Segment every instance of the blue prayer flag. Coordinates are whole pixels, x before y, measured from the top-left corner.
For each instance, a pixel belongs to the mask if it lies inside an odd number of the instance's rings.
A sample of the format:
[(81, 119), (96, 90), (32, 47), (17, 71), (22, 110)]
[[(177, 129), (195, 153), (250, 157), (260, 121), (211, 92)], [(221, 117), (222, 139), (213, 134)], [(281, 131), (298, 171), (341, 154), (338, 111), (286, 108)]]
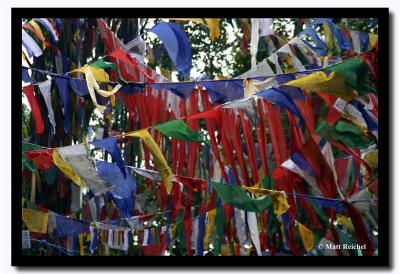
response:
[(295, 164), (302, 170), (306, 171), (309, 174), (315, 178), (317, 178), (318, 177), (316, 173), (308, 162), (298, 153), (295, 153), (290, 157)]
[(155, 83), (151, 86), (155, 89), (166, 89), (170, 91), (176, 95), (180, 97), (187, 98), (191, 95), (193, 90), (195, 86), (194, 82), (186, 82), (181, 83)]
[(111, 137), (105, 139), (93, 141), (89, 143), (91, 144), (97, 148), (104, 148), (112, 157), (112, 158), (116, 163), (120, 169), (124, 176), (125, 179), (126, 177), (126, 172), (124, 164), (121, 155), (120, 151), (117, 144), (117, 138), (115, 137)]
[(345, 212), (347, 211), (345, 207), (344, 206), (343, 201), (337, 199), (333, 199), (321, 197), (316, 197), (307, 195), (297, 194), (294, 196), (297, 198), (301, 198), (307, 200), (307, 201), (315, 203), (316, 206), (320, 208), (329, 208), (334, 209), (336, 213), (340, 213)]
[(232, 80), (210, 81), (202, 81), (196, 82), (200, 85), (206, 88), (211, 99), (213, 103), (224, 103), (232, 101), (238, 99), (243, 98), (244, 94), (243, 87), (243, 79), (230, 79)]
[(148, 31), (157, 35), (161, 40), (169, 56), (175, 65), (179, 73), (183, 76), (190, 76), (190, 71), (192, 67), (192, 53), (189, 41), (185, 33), (176, 23), (161, 22), (152, 28)]
[(22, 68), (22, 79), (24, 82), (33, 83), (35, 82), (30, 76), (28, 72), (28, 69), (26, 68)]
[(66, 217), (60, 215), (56, 215), (55, 217), (56, 223), (56, 227), (54, 231), (54, 233), (56, 237), (70, 236), (77, 236), (83, 233), (87, 233), (91, 230), (90, 229), (89, 227), (90, 223), (86, 221), (74, 219)]
[(72, 89), (77, 95), (82, 97), (89, 94), (89, 92), (86, 81), (82, 79), (70, 78), (69, 81), (69, 83)]
[(338, 42), (339, 42), (341, 49), (348, 50), (352, 49), (350, 43), (339, 29), (335, 25), (330, 19), (324, 18), (319, 18), (314, 21), (313, 21), (312, 25), (318, 25), (327, 24), (331, 30), (333, 35)]
[(365, 52), (368, 51), (369, 43), (369, 34), (365, 32), (359, 32), (360, 47), (361, 51), (361, 52)]
[(311, 44), (304, 40), (303, 41), (303, 42), (315, 51), (318, 55), (322, 56), (326, 56), (328, 53), (328, 48), (326, 44), (320, 39), (316, 31), (313, 27), (308, 27), (299, 34), (300, 35), (305, 35), (309, 36), (316, 45), (315, 47), (311, 45)]
[[(291, 86), (280, 86), (276, 88), (283, 91), (293, 100), (305, 100), (305, 97), (300, 88)], [(292, 74), (279, 74), (278, 76), (277, 74), (275, 79), (276, 79), (279, 85), (282, 85), (292, 80), (294, 80), (297, 78)]]
[(62, 101), (63, 106), (64, 122), (64, 132), (68, 134), (69, 133), (71, 128), (70, 120), (70, 116), (69, 95), (68, 82), (67, 78), (55, 77), (55, 81), (60, 94), (60, 97)]
[[(96, 161), (96, 168), (98, 172), (103, 178), (114, 186), (111, 192), (114, 197), (121, 198), (127, 198), (132, 196), (136, 189), (136, 183), (133, 177), (129, 176), (123, 177), (120, 171), (120, 167), (115, 164), (102, 161)], [(129, 173), (128, 167), (125, 167), (125, 172)]]
[(304, 120), (300, 112), (297, 107), (292, 100), (292, 98), (286, 94), (286, 92), (280, 90), (275, 88), (270, 88), (268, 89), (267, 89), (257, 93), (256, 95), (267, 100), (281, 109), (287, 109), (300, 119), (300, 124), (303, 124)]

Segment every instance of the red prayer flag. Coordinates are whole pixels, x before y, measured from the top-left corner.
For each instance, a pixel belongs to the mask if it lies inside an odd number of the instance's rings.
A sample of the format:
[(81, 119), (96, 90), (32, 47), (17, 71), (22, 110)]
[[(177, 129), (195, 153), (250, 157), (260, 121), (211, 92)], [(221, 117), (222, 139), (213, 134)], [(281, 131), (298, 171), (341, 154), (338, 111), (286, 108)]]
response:
[[(233, 141), (233, 146), (236, 152), (236, 156), (238, 160), (241, 173), (245, 186), (250, 186), (249, 181), (249, 177), (247, 169), (245, 160), (244, 159), (244, 154), (242, 148), (242, 140), (240, 134), (239, 122), (236, 115), (235, 115), (231, 121), (229, 123), (233, 128), (231, 136)], [(240, 181), (237, 181), (237, 184), (240, 185)]]
[(271, 139), (273, 152), (277, 166), (279, 166), (288, 158), (288, 154), (285, 135), (281, 120), (281, 115), (280, 110), (264, 99), (264, 105), (266, 106), (268, 123), (270, 130)]
[(53, 148), (49, 148), (47, 149), (43, 149), (39, 150), (29, 151), (26, 152), (26, 156), (28, 159), (33, 161), (36, 165), (37, 169), (47, 169), (53, 166), (54, 165), (52, 157), (52, 154), (54, 149)]
[(250, 161), (250, 165), (252, 173), (253, 185), (259, 182), (260, 180), (259, 178), (255, 152), (254, 144), (254, 140), (252, 135), (250, 121), (246, 119), (245, 119), (244, 115), (245, 115), (243, 110), (240, 110), (240, 117), (242, 124), (245, 139), (248, 151), (248, 156)]
[(36, 133), (39, 134), (43, 134), (44, 132), (44, 125), (40, 109), (39, 108), (34, 92), (34, 85), (30, 85), (28, 86), (23, 87), (23, 91), (26, 96), (31, 109), (32, 114), (35, 121), (36, 129)]
[(344, 206), (346, 207), (349, 216), (352, 221), (354, 227), (357, 232), (356, 235), (358, 243), (358, 244), (362, 246), (365, 245), (365, 249), (361, 249), (363, 256), (373, 256), (374, 252), (374, 249), (371, 240), (369, 239), (367, 231), (362, 217), (360, 213), (357, 208), (353, 207), (349, 202), (345, 201), (344, 202)]
[(309, 139), (303, 146), (299, 151), (299, 152), (312, 168), (317, 175), (317, 184), (324, 196), (330, 198), (336, 198), (337, 190), (332, 171), (330, 167), (323, 156), (319, 147), (311, 136)]

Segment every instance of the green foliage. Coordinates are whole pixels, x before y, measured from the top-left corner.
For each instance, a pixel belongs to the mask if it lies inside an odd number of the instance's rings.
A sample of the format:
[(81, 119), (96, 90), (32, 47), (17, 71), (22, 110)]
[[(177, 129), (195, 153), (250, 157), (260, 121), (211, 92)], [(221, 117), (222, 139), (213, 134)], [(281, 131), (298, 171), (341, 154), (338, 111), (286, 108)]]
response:
[[(209, 34), (209, 30), (206, 25), (201, 24), (188, 21), (173, 21), (182, 27), (187, 35), (192, 48), (193, 64), (194, 69), (201, 74), (205, 74), (212, 79), (218, 76), (233, 76), (239, 69), (235, 68), (238, 63), (236, 59), (239, 55), (240, 51), (239, 42), (242, 35), (240, 30), (235, 24), (231, 24), (225, 19), (220, 19), (220, 28), (221, 34), (215, 41), (211, 41)], [(150, 47), (149, 51), (151, 56), (149, 61), (149, 66), (153, 68), (157, 66), (170, 71), (175, 69), (166, 52), (161, 47), (161, 43), (159, 39), (149, 37), (145, 32), (144, 38)], [(153, 19), (151, 23), (157, 24), (162, 19)], [(160, 54), (160, 48), (164, 51)], [(242, 59), (239, 64), (244, 63)]]
[(238, 39), (238, 29), (233, 27), (223, 18), (220, 22), (220, 28), (221, 34), (215, 41), (211, 41), (208, 28), (204, 25), (190, 22), (184, 25), (185, 32), (188, 33), (188, 37), (192, 44), (192, 48), (193, 60), (197, 60), (201, 62), (194, 62), (194, 65), (197, 70), (206, 74), (211, 78), (232, 73), (230, 66), (234, 61), (231, 56), (232, 49), (238, 49), (231, 46), (238, 41), (230, 41), (228, 30), (232, 29), (234, 37)]
[(377, 18), (349, 18), (343, 22), (336, 24), (340, 27), (344, 27), (348, 29), (349, 30), (360, 31), (364, 32), (377, 34), (378, 32), (378, 27)]
[(30, 126), (29, 126), (31, 122), (32, 116), (30, 111), (25, 103), (22, 103), (22, 138), (25, 138), (31, 135), (30, 130)]
[(282, 39), (290, 39), (292, 38), (294, 33), (294, 29), (295, 19), (289, 18), (274, 18), (273, 21), (273, 27), (274, 29)]

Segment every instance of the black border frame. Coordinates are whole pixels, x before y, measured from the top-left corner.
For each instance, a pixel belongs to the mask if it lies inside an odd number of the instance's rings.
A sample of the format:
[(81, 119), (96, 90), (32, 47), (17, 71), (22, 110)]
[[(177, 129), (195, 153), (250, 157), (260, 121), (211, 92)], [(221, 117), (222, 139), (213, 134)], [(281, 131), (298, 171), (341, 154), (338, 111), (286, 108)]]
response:
[[(389, 172), (390, 148), (390, 122), (389, 111), (391, 103), (391, 92), (389, 84), (389, 8), (245, 8), (240, 8), (75, 8), (11, 8), (12, 32), (12, 111), (11, 115), (12, 119), (12, 183), (12, 266), (91, 266), (95, 267), (104, 266), (143, 266), (147, 268), (163, 266), (180, 266), (182, 270), (189, 266), (200, 266), (207, 267), (211, 266), (236, 267), (244, 267), (277, 266), (286, 267), (309, 266), (328, 266), (332, 267), (355, 266), (362, 267), (379, 266), (389, 267), (391, 263), (390, 242), (390, 226), (392, 222), (389, 218), (391, 215), (389, 191), (391, 182)], [(299, 257), (209, 257), (187, 257), (183, 258), (175, 257), (107, 257), (75, 256), (71, 257), (59, 256), (50, 257), (22, 256), (21, 241), (21, 229), (22, 225), (21, 212), (22, 208), (20, 200), (21, 187), (19, 183), (21, 174), (21, 117), (22, 105), (20, 100), (21, 78), (20, 48), (21, 42), (21, 18), (28, 17), (111, 17), (116, 17), (195, 17), (200, 15), (206, 17), (298, 17), (323, 17), (360, 18), (377, 17), (379, 24), (379, 93), (384, 95), (379, 97), (379, 129), (380, 137), (378, 142), (379, 150), (379, 225), (379, 255), (370, 257), (325, 257), (321, 256)]]

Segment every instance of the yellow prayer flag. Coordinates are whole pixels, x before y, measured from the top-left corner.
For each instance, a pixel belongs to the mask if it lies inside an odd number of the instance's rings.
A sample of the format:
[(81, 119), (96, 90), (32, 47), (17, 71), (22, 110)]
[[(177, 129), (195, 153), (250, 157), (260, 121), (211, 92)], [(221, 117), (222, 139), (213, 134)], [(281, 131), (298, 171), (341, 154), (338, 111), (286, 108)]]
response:
[(116, 99), (115, 95), (112, 95), (110, 98), (110, 100), (112, 108), (114, 108), (116, 103)]
[(329, 25), (324, 23), (322, 26), (324, 32), (326, 43), (328, 47), (328, 57), (332, 56), (333, 51), (334, 47), (334, 42), (332, 32), (329, 26)]
[(81, 187), (86, 187), (86, 185), (82, 179), (75, 173), (68, 163), (63, 160), (60, 154), (56, 148), (53, 152), (52, 156), (54, 164), (66, 175), (77, 185)]
[(86, 82), (88, 83), (89, 92), (91, 87), (93, 89), (97, 92), (102, 96), (105, 97), (109, 97), (114, 95), (122, 86), (118, 84), (111, 91), (107, 91), (101, 90), (97, 82), (98, 81), (92, 71), (92, 69), (99, 70), (103, 71), (107, 76), (108, 78), (108, 76), (104, 71), (104, 70), (92, 67), (88, 65), (85, 65), (84, 68), (85, 76), (86, 78)]
[(207, 212), (207, 216), (206, 231), (204, 242), (204, 248), (207, 249), (208, 249), (209, 243), (209, 241), (213, 233), (214, 233), (215, 227), (216, 210), (215, 208), (210, 211)]
[(378, 166), (378, 150), (376, 149), (377, 150), (373, 150), (365, 154), (363, 158), (366, 163), (373, 169), (376, 169)]
[(172, 222), (170, 231), (171, 239), (174, 239), (176, 234), (176, 229), (177, 227), (175, 223), (173, 223)]
[(92, 67), (87, 65), (86, 64), (83, 68), (84, 70), (86, 81), (90, 96), (94, 104), (98, 110), (102, 113), (105, 111), (106, 107), (98, 104), (97, 101), (95, 94), (95, 91), (104, 97), (108, 97), (114, 95), (122, 86), (118, 84), (112, 91), (107, 91), (101, 90), (92, 72)]
[[(29, 20), (29, 24), (32, 26), (39, 36), (41, 36), (41, 37), (44, 41), (45, 39), (40, 27), (39, 26), (36, 22), (35, 20), (31, 20), (30, 22)], [(46, 47), (45, 43), (42, 43), (43, 51)]]
[(293, 80), (283, 84), (289, 86), (294, 86), (306, 90), (307, 92), (314, 91), (318, 91), (332, 95), (340, 97), (345, 101), (349, 101), (355, 98), (357, 94), (350, 88), (346, 84), (342, 78), (333, 71), (328, 76), (325, 72), (317, 71), (317, 72), (304, 76), (304, 77)]
[(262, 188), (262, 182), (261, 181), (252, 186), (252, 188), (258, 188), (256, 189)]
[(84, 247), (83, 234), (79, 234), (79, 240), (80, 252), (80, 256), (84, 256), (85, 255), (84, 252)]
[(345, 227), (351, 232), (354, 232), (355, 230), (355, 229), (351, 220), (349, 217), (342, 215), (337, 215), (336, 221), (340, 224), (341, 224)]
[(369, 34), (369, 47), (372, 48), (375, 46), (378, 41), (378, 34)]
[[(91, 73), (92, 73), (95, 80), (101, 82), (109, 82), (109, 76), (104, 70), (104, 69), (99, 68), (88, 65), (89, 68)], [(72, 70), (71, 73), (73, 73), (77, 72), (85, 74), (85, 66)]]
[(242, 188), (253, 193), (257, 195), (267, 195), (271, 196), (272, 201), (275, 215), (281, 215), (285, 213), (290, 207), (290, 206), (287, 201), (285, 194), (283, 191), (270, 190), (266, 189), (252, 187), (248, 187), (242, 186)]
[(232, 252), (229, 242), (225, 243), (222, 243), (221, 246), (221, 256), (233, 256), (236, 254), (232, 254)]
[(310, 230), (299, 222), (298, 221), (298, 226), (301, 238), (304, 246), (307, 252), (310, 252), (313, 248), (315, 243), (314, 242), (314, 237), (312, 231)]
[(296, 70), (293, 66), (293, 64), (292, 57), (288, 54), (287, 53), (283, 55), (284, 60), (286, 63), (286, 67), (284, 68), (284, 72), (287, 73), (292, 73), (296, 72)]
[(48, 221), (48, 213), (46, 212), (38, 211), (25, 208), (23, 208), (22, 211), (22, 218), (25, 223), (27, 226), (30, 232), (45, 233), (47, 233)]
[(30, 201), (33, 203), (35, 203), (36, 197), (36, 172), (33, 172), (32, 175), (31, 190), (31, 194)]
[(149, 133), (147, 129), (136, 131), (129, 133), (125, 134), (125, 136), (131, 136), (138, 137), (142, 139), (146, 146), (150, 151), (152, 155), (155, 166), (164, 182), (166, 189), (167, 193), (170, 194), (172, 189), (172, 184), (171, 179), (173, 175), (171, 170), (166, 161), (161, 151), (152, 137)]
[(209, 29), (211, 41), (215, 41), (220, 35), (219, 20), (221, 19), (217, 18), (205, 18), (206, 24)]

